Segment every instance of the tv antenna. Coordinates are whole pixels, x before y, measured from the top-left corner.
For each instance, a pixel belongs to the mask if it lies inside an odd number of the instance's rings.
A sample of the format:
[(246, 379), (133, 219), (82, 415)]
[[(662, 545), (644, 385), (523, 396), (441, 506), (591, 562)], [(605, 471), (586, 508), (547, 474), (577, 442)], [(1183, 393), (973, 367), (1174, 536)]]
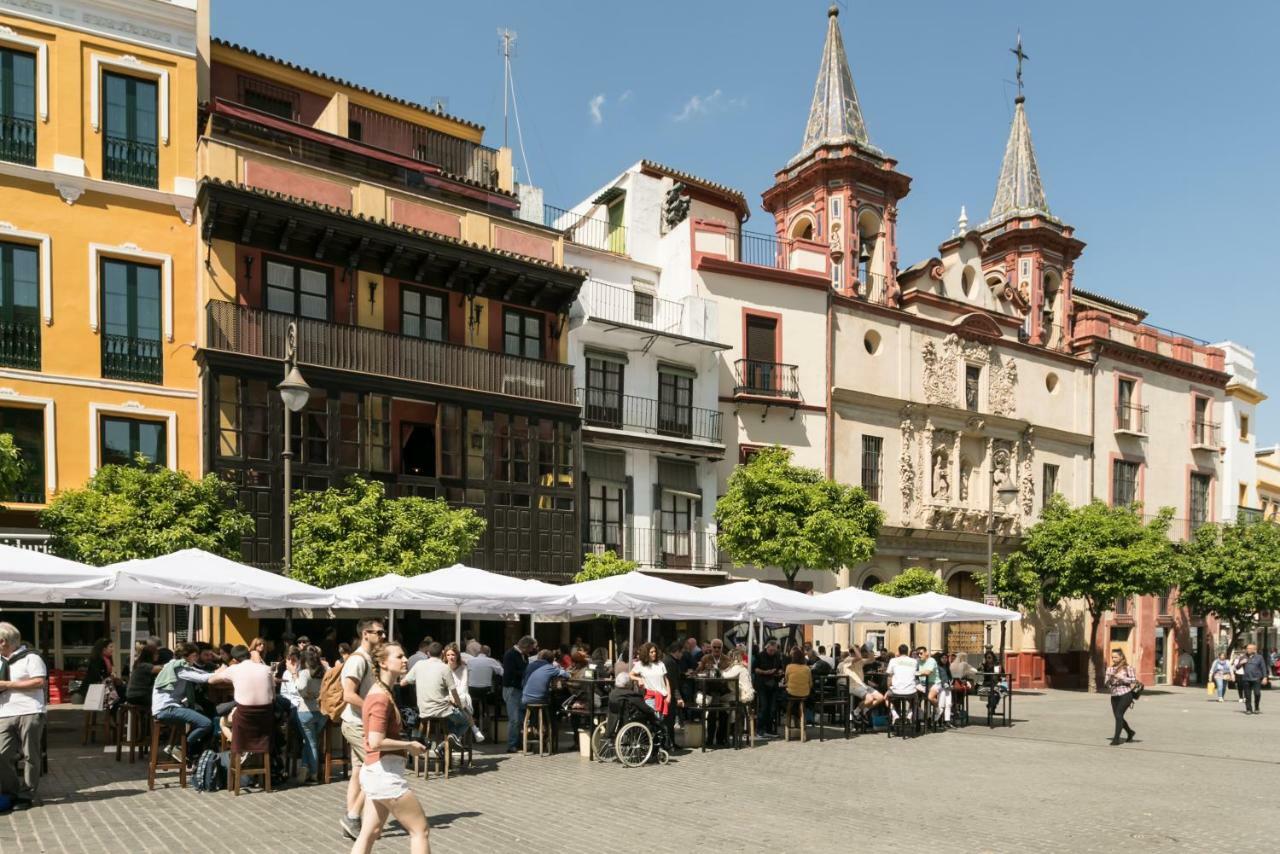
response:
[(524, 146), (522, 130), (519, 115), (511, 61), (515, 53), (517, 33), (507, 28), (498, 28), (498, 34), (501, 42), (504, 66), (504, 123), (503, 146), (508, 148), (508, 110), (515, 121), (518, 142), (527, 180), (531, 185), (533, 181)]

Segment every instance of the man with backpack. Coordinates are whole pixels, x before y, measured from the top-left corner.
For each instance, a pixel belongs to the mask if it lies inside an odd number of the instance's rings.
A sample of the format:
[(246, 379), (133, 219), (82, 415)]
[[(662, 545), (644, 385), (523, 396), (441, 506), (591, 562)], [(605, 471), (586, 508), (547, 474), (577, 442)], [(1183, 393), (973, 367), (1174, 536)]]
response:
[[(351, 772), (349, 778), (346, 803), (346, 812), (340, 823), (343, 833), (353, 840), (359, 839), (362, 812), (365, 798), (359, 779), (365, 756), (362, 717), (363, 701), (373, 683), (374, 677), (371, 654), (376, 645), (387, 640), (383, 622), (377, 618), (359, 622), (360, 645), (342, 666), (340, 673), (344, 707), (341, 713), (341, 732), (351, 751)], [(322, 683), (322, 704), (325, 693)]]

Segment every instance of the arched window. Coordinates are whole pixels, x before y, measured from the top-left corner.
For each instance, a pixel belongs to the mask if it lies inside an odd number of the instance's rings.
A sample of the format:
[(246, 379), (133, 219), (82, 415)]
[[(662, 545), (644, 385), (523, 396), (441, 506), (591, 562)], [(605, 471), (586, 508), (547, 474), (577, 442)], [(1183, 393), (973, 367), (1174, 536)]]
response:
[(801, 239), (812, 240), (814, 237), (814, 224), (812, 219), (807, 213), (799, 215), (793, 220), (790, 233), (791, 239)]

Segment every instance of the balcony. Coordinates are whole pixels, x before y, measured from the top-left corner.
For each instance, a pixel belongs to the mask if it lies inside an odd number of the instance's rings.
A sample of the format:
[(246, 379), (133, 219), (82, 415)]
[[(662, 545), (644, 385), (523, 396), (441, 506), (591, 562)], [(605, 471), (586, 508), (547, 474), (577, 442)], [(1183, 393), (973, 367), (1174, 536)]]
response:
[(161, 340), (157, 339), (130, 337), (120, 335), (102, 334), (102, 378), (157, 384), (163, 383), (163, 366)]
[(611, 223), (606, 219), (592, 217), (585, 213), (577, 213), (550, 205), (543, 204), (541, 217), (536, 215), (536, 210), (532, 211), (529, 220), (563, 232), (566, 239), (581, 246), (621, 255), (626, 254), (627, 240), (625, 225)]
[(720, 563), (714, 531), (664, 531), (657, 528), (623, 525), (616, 523), (588, 522), (584, 548), (589, 553), (612, 550), (621, 557), (635, 561), (640, 568), (709, 571), (719, 569)]
[(687, 296), (681, 301), (660, 298), (649, 292), (589, 279), (583, 285), (578, 294), (578, 301), (587, 319), (622, 324), (662, 333), (709, 341), (716, 340), (717, 324), (715, 304), (697, 296)]
[(796, 365), (761, 361), (749, 359), (737, 359), (734, 364), (735, 387), (734, 396), (746, 396), (771, 398), (799, 402), (798, 369)]
[(1243, 524), (1255, 524), (1264, 521), (1264, 515), (1261, 509), (1241, 506), (1237, 507), (1236, 516), (1237, 521)]
[(1211, 450), (1217, 450), (1220, 445), (1220, 424), (1201, 420), (1195, 420), (1192, 427), (1192, 449)]
[(36, 165), (36, 124), (34, 120), (0, 113), (0, 160), (31, 166)]
[(105, 180), (151, 188), (158, 187), (158, 148), (156, 144), (122, 137), (107, 136), (104, 140), (103, 165), (103, 176)]
[(491, 188), (499, 188), (498, 150), (480, 144), (383, 114), (352, 103), (349, 108), (349, 120), (353, 128), (359, 127), (358, 142), (440, 167), (445, 172)]
[(1148, 407), (1130, 404), (1117, 404), (1114, 433), (1145, 437), (1148, 433), (1147, 429)]
[(41, 363), (41, 335), (38, 321), (0, 321), (0, 366), (34, 370), (39, 370)]
[(721, 443), (721, 413), (715, 410), (688, 406), (679, 406), (670, 402), (628, 395), (597, 388), (578, 388), (575, 395), (583, 407), (585, 423), (589, 426), (638, 432), (645, 434), (717, 443)]
[(216, 300), (207, 303), (207, 349), (283, 361), (289, 322), (297, 322), (299, 363), (365, 375), (414, 381), (448, 388), (503, 395), (571, 406), (575, 405), (571, 365), (524, 358), (470, 347), (409, 337), (374, 329), (306, 319)]
[(1078, 348), (1094, 339), (1110, 342), (1211, 371), (1222, 372), (1225, 368), (1225, 354), (1222, 349), (1210, 346), (1208, 342), (1148, 324), (1131, 322), (1098, 310), (1085, 310), (1074, 314), (1072, 344)]

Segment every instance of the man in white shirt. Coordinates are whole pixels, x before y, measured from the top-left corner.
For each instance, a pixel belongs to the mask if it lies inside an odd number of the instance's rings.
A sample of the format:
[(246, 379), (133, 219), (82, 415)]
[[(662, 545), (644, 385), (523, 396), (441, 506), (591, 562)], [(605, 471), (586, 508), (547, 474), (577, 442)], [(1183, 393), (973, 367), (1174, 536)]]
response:
[(478, 653), (474, 654), (467, 662), (469, 682), (474, 690), (488, 690), (492, 688), (495, 675), (500, 678), (503, 674), (502, 664), (490, 657), (490, 648), (486, 646), (481, 646)]
[[(14, 797), (14, 809), (28, 809), (35, 796), (41, 769), (40, 749), (41, 737), (45, 724), (45, 685), (47, 671), (42, 658), (22, 644), (19, 630), (10, 623), (0, 621), (0, 792)], [(20, 755), (23, 761), (23, 774), (19, 779), (17, 764)]]
[[(917, 694), (917, 673), (919, 662), (909, 654), (911, 649), (905, 644), (900, 644), (898, 648), (898, 656), (890, 660), (886, 670), (889, 676), (889, 700), (915, 698)], [(895, 703), (890, 703), (892, 719), (896, 721), (898, 716)]]

